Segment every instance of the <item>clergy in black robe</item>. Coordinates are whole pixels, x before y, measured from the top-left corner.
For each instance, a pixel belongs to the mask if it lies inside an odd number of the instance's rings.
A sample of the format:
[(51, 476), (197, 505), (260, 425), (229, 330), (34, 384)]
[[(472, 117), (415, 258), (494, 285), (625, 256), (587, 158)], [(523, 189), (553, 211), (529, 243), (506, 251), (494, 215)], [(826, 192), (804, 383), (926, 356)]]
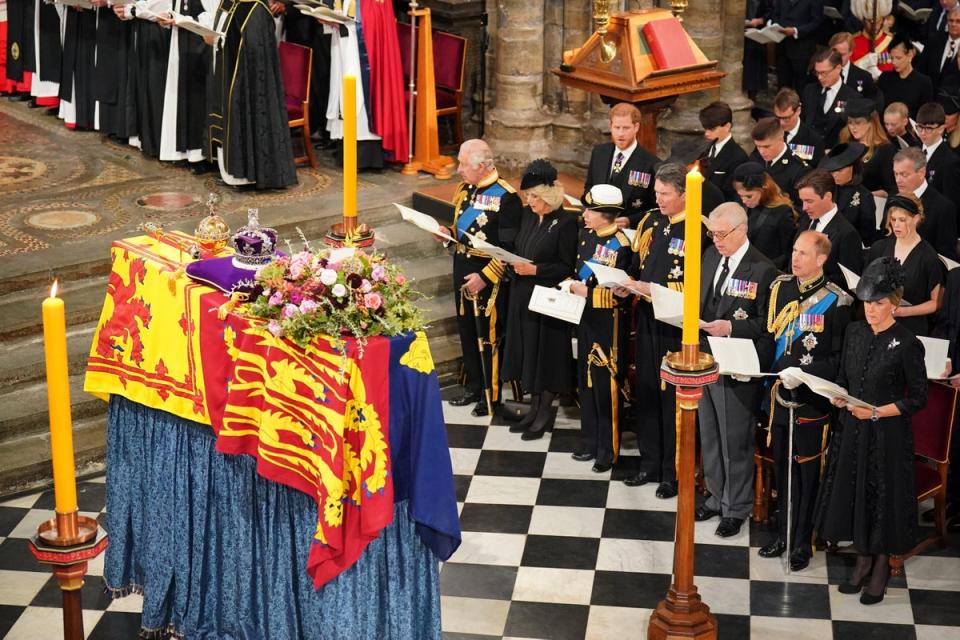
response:
[(134, 113), (134, 126), (137, 137), (130, 140), (147, 156), (157, 158), (160, 153), (163, 110), (171, 31), (157, 22), (157, 15), (171, 9), (171, 0), (139, 0), (134, 4), (121, 8), (126, 19), (134, 19), (133, 27), (136, 46), (130, 69), (129, 87), (136, 106)]
[(130, 98), (130, 66), (133, 62), (134, 44), (133, 36), (134, 26), (131, 21), (123, 20), (111, 9), (100, 9), (98, 16), (96, 47), (101, 54), (97, 57), (94, 75), (94, 89), (95, 97), (99, 104), (99, 130), (108, 135), (125, 140), (136, 135), (135, 122), (135, 105)]
[(838, 588), (843, 593), (858, 593), (872, 574), (860, 601), (866, 605), (882, 600), (888, 576), (889, 554), (900, 554), (912, 548), (915, 543), (917, 508), (914, 480), (914, 452), (910, 418), (926, 404), (927, 384), (923, 346), (917, 337), (895, 320), (892, 313), (899, 303), (904, 279), (903, 268), (890, 259), (880, 259), (867, 267), (857, 287), (857, 297), (865, 303), (867, 322), (851, 323), (846, 333), (837, 381), (850, 395), (874, 406), (874, 410), (850, 406), (840, 399), (833, 400), (835, 405), (844, 406), (828, 452), (826, 468), (815, 512), (816, 529), (826, 541), (851, 541), (858, 555), (853, 577)]
[(223, 0), (214, 19), (217, 30), (226, 33), (226, 37), (216, 43), (213, 86), (210, 96), (209, 141), (211, 159), (217, 156), (222, 176), (227, 184), (254, 184), (259, 189), (286, 187), (297, 183), (278, 55), (274, 21), (268, 5), (262, 0)]
[(7, 0), (7, 17), (6, 62), (5, 74), (7, 79), (17, 82), (24, 82), (24, 71), (36, 71), (36, 64), (34, 50), (35, 39), (34, 20), (35, 11), (34, 0)]
[(71, 7), (66, 10), (59, 98), (70, 105), (61, 104), (61, 115), (69, 126), (75, 124), (78, 129), (94, 129), (96, 125), (96, 93), (94, 84), (96, 51), (97, 8), (86, 9)]

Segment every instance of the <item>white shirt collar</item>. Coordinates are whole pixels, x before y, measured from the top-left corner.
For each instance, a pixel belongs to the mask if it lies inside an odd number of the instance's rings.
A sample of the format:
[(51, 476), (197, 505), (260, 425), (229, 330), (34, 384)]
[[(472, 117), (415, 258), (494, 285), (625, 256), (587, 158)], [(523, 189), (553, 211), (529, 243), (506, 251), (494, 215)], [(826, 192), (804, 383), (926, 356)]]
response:
[(932, 156), (932, 155), (943, 142), (943, 138), (937, 140), (933, 145), (929, 146), (924, 145), (923, 149), (928, 159)]
[(616, 162), (616, 156), (618, 151), (622, 153), (624, 157), (623, 164), (627, 162), (638, 145), (637, 141), (634, 141), (631, 145), (622, 151), (615, 146), (613, 156), (612, 162)]
[(714, 156), (718, 155), (725, 144), (732, 139), (732, 134), (728, 134), (726, 137), (719, 141), (714, 142), (714, 150), (713, 152)]
[[(728, 267), (729, 271), (727, 277), (728, 280), (732, 277), (749, 248), (750, 244), (749, 240), (745, 239), (744, 243), (735, 253), (728, 257)], [(714, 280), (714, 287), (716, 287), (717, 281), (722, 270), (722, 265), (725, 257), (721, 255), (720, 260)]]
[(823, 232), (824, 230), (838, 212), (838, 208), (835, 204), (835, 206), (824, 214), (818, 219), (817, 226), (817, 231)]
[(787, 132), (787, 141), (791, 141), (798, 133), (799, 129), (801, 125), (801, 120), (798, 118), (797, 122), (793, 128)]
[(849, 61), (842, 66), (841, 73), (841, 80), (842, 82), (849, 79), (849, 73), (851, 65), (851, 61)]
[(925, 179), (922, 184), (913, 192), (916, 197), (921, 198), (929, 185)]
[(785, 142), (783, 150), (774, 158), (770, 162), (771, 166), (777, 163), (785, 154), (789, 149), (789, 148)]

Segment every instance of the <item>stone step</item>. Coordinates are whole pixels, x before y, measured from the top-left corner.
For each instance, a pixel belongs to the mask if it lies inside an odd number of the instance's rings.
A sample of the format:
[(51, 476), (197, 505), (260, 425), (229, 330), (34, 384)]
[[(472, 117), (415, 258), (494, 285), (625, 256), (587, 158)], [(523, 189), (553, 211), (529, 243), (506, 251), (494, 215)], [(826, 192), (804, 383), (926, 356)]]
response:
[[(0, 392), (0, 443), (38, 433), (46, 432), (49, 428), (49, 422), (46, 380), (39, 380), (33, 383), (17, 386)], [(74, 421), (81, 420), (103, 413), (106, 408), (105, 402), (83, 392), (83, 381), (84, 375), (82, 371), (69, 377), (70, 388), (71, 414)]]
[[(319, 215), (315, 213), (310, 217), (294, 218), (269, 225), (277, 230), (281, 243), (281, 249), (286, 250), (284, 239), (289, 240), (293, 244), (295, 249), (300, 249), (298, 228), (316, 250), (321, 245), (323, 237), (330, 231), (331, 225), (341, 221), (342, 214), (325, 212)], [(376, 235), (381, 226), (390, 224), (398, 218), (397, 208), (390, 204), (380, 204), (359, 211), (357, 220), (372, 227)], [(409, 201), (409, 197), (399, 203), (404, 204)], [(267, 220), (262, 220), (263, 224), (267, 224)]]
[(437, 337), (457, 334), (456, 318), (453, 293), (451, 292), (420, 301), (420, 306), (423, 310), (428, 326), (427, 335)]
[(399, 263), (405, 275), (414, 281), (413, 288), (427, 296), (434, 296), (452, 293), (451, 258), (446, 254), (427, 258), (402, 260)]
[(428, 339), (440, 385), (445, 386), (456, 383), (459, 373), (462, 354), (459, 338), (456, 334), (438, 335), (428, 332)]
[[(41, 310), (42, 300), (49, 296), (50, 282), (48, 279), (42, 286), (29, 287), (0, 296), (0, 340), (4, 341), (41, 332), (42, 322)], [(64, 301), (66, 310), (66, 321), (68, 326), (84, 324), (97, 321), (106, 295), (107, 275), (89, 277), (82, 280), (62, 282), (59, 295)]]
[[(442, 244), (434, 240), (432, 236), (411, 224), (401, 221), (382, 226), (376, 230), (376, 248), (384, 253), (393, 260), (402, 261), (447, 254)], [(452, 270), (452, 260), (448, 257), (447, 271)]]
[[(0, 442), (0, 495), (7, 495), (50, 484), (52, 475), (49, 431), (46, 431)], [(77, 475), (83, 475), (104, 468), (106, 453), (106, 404), (99, 401), (104, 410), (99, 415), (73, 421), (73, 440)]]
[[(39, 332), (30, 335), (3, 341), (0, 345), (0, 389), (6, 389), (45, 379), (43, 339)], [(76, 373), (84, 371), (97, 325), (96, 321), (77, 325), (69, 326), (67, 332), (68, 362), (70, 371)]]

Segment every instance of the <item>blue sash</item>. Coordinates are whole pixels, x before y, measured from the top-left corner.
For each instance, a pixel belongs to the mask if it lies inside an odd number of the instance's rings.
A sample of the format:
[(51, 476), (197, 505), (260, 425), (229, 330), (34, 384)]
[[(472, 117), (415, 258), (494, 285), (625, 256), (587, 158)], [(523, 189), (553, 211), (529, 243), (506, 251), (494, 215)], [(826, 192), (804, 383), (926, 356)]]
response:
[[(790, 345), (800, 339), (803, 332), (798, 329), (799, 313), (798, 316), (792, 320), (776, 338), (776, 349), (774, 361), (776, 362), (783, 354), (788, 346), (787, 341), (787, 336), (793, 328), (792, 338), (790, 341)], [(821, 300), (803, 312), (805, 314), (824, 314), (838, 298), (837, 294), (831, 292)]]
[[(608, 241), (603, 245), (598, 244), (594, 252), (594, 257), (596, 254), (597, 248), (602, 247), (613, 253), (617, 251), (623, 246), (615, 232)], [(594, 272), (587, 264), (589, 262), (593, 262), (597, 264), (602, 264), (592, 258), (589, 260), (584, 262), (579, 271), (578, 276), (581, 281), (586, 282), (592, 276)]]
[(478, 196), (484, 196), (498, 198), (502, 198), (507, 193), (507, 189), (498, 182), (494, 182), (493, 184), (483, 189), (482, 194), (479, 188), (475, 193), (470, 206), (464, 209), (457, 219), (456, 225), (457, 237), (462, 238), (464, 233), (470, 228), (479, 216), (488, 210), (479, 208), (474, 204)]

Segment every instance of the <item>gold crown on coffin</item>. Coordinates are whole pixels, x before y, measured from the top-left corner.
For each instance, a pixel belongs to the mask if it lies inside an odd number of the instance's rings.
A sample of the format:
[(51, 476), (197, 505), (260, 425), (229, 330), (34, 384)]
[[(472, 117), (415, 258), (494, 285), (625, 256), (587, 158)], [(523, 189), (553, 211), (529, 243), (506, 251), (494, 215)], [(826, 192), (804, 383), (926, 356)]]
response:
[(216, 194), (210, 193), (207, 200), (208, 214), (199, 223), (195, 231), (195, 236), (200, 247), (208, 252), (215, 253), (225, 246), (231, 235), (229, 226), (225, 220), (215, 212), (215, 206), (218, 200)]

